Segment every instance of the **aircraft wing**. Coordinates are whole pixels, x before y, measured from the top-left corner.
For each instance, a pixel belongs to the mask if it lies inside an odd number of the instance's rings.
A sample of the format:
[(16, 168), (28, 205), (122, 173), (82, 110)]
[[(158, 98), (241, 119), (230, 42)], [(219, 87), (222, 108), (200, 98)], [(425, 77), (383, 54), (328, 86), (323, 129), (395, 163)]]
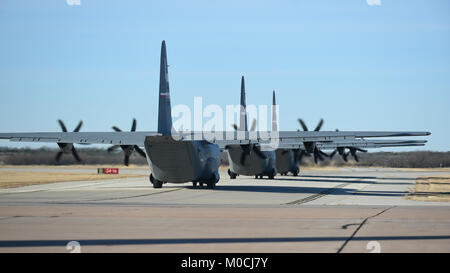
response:
[(101, 144), (124, 145), (133, 145), (144, 146), (144, 141), (147, 136), (159, 135), (157, 132), (53, 132), (51, 133), (47, 132), (37, 133), (0, 133), (0, 139), (8, 139), (14, 142), (39, 142), (62, 143), (91, 144)]
[[(317, 147), (322, 150), (329, 150), (339, 148), (351, 148), (349, 147), (358, 148), (372, 148), (395, 147), (425, 146), (426, 140), (360, 140), (356, 139), (353, 141), (348, 141), (326, 142), (320, 142), (316, 143)], [(306, 149), (303, 143), (298, 144), (290, 143), (283, 143), (278, 146), (278, 149)], [(262, 145), (262, 150), (269, 149), (274, 149), (270, 147)]]
[(234, 145), (254, 143), (263, 145), (268, 144), (274, 145), (295, 144), (310, 142), (325, 143), (346, 142), (358, 140), (362, 140), (366, 138), (403, 137), (418, 136), (427, 136), (431, 134), (430, 132), (404, 131), (332, 131), (256, 131), (252, 132), (238, 131), (227, 131), (225, 132), (180, 132), (172, 136), (176, 139), (183, 140), (205, 140), (218, 145), (222, 149), (229, 145)]
[[(361, 140), (364, 138), (387, 137), (426, 136), (431, 134), (428, 132), (362, 132), (342, 131), (338, 132), (334, 131), (307, 131), (281, 131), (277, 132), (271, 131), (257, 131), (253, 132), (235, 131), (223, 131), (219, 132), (173, 132), (172, 137), (176, 140), (186, 141), (197, 140), (205, 140), (218, 145), (220, 148), (224, 148), (228, 145), (249, 143), (278, 145), (299, 144), (306, 142), (329, 143), (339, 143)], [(36, 132), (34, 133), (0, 133), (0, 139), (6, 139), (17, 142), (39, 142), (62, 143), (91, 144), (134, 145), (143, 146), (147, 136), (151, 136), (160, 135), (156, 132), (50, 132)]]

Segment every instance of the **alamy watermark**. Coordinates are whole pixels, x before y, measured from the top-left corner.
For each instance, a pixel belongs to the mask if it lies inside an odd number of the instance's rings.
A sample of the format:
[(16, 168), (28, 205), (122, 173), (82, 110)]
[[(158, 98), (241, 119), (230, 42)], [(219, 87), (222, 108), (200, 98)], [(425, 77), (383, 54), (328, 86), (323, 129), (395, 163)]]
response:
[[(172, 135), (174, 139), (178, 140), (182, 139), (187, 140), (206, 140), (210, 141), (221, 140), (229, 140), (244, 141), (253, 140), (261, 142), (274, 148), (278, 147), (279, 109), (278, 105), (269, 106), (265, 105), (248, 105), (244, 108), (240, 105), (226, 105), (224, 110), (221, 106), (215, 104), (203, 105), (203, 101), (202, 97), (194, 97), (194, 106), (192, 110), (189, 106), (183, 104), (175, 105), (172, 109)], [(247, 122), (247, 130), (244, 130), (243, 123), (246, 114)]]
[(68, 242), (66, 246), (66, 250), (67, 250), (71, 253), (81, 253), (81, 246), (79, 242), (77, 241), (72, 241)]

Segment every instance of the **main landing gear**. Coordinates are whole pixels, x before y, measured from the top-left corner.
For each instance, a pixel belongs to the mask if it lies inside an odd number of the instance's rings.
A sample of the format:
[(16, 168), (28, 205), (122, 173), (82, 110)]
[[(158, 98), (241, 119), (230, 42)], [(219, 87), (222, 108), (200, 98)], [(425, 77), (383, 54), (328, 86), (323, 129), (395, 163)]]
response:
[(237, 175), (237, 174), (233, 172), (229, 169), (228, 170), (228, 174), (230, 177), (230, 179), (236, 179)]
[(215, 174), (213, 174), (211, 178), (207, 180), (201, 181), (195, 181), (191, 183), (193, 183), (193, 187), (197, 188), (199, 184), (200, 187), (203, 187), (205, 183), (208, 189), (215, 189), (216, 185), (218, 181), (218, 180)]
[[(270, 180), (274, 179), (274, 178), (276, 174), (276, 170), (272, 169), (271, 173), (268, 175), (268, 179), (272, 179)], [(263, 179), (263, 175), (255, 175), (255, 179)]]
[(152, 174), (151, 174), (149, 178), (151, 183), (153, 184), (153, 188), (162, 188), (163, 182), (158, 180), (154, 178)]

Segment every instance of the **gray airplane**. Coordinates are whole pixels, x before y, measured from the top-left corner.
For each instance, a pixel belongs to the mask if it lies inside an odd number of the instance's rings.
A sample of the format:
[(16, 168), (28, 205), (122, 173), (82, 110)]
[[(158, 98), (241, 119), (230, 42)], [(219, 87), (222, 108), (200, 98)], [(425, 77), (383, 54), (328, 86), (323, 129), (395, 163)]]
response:
[[(83, 162), (82, 161), (77, 152), (73, 144), (74, 143), (57, 143), (60, 149), (55, 158), (56, 163), (57, 162), (58, 164), (63, 154), (72, 154), (75, 159), (79, 162)], [(58, 122), (61, 128), (62, 132), (67, 132), (67, 129), (64, 123), (60, 118)], [(74, 130), (73, 132), (79, 132), (82, 126), (83, 122), (81, 121), (80, 121), (77, 126)]]
[(165, 40), (163, 40), (161, 50), (159, 96), (158, 127), (157, 136), (147, 136), (144, 143), (148, 161), (151, 171), (150, 180), (155, 188), (161, 188), (163, 183), (171, 182), (175, 183), (192, 182), (195, 187), (199, 183), (203, 183), (207, 184), (208, 188), (214, 188), (220, 178), (218, 170), (221, 158), (220, 148), (216, 145), (204, 140), (178, 141), (171, 137), (172, 131), (172, 124), (168, 72), (168, 67)]
[[(146, 156), (145, 152), (140, 149), (137, 145), (113, 145), (107, 149), (108, 152), (112, 152), (120, 148), (121, 148), (124, 153), (124, 164), (125, 166), (129, 166), (129, 161), (130, 157), (133, 153), (135, 151), (140, 155), (145, 158), (146, 158)], [(137, 122), (136, 119), (133, 119), (132, 126), (130, 131), (132, 132), (136, 131)], [(112, 129), (117, 132), (122, 132), (122, 130), (116, 126), (113, 126)]]
[[(314, 147), (332, 149), (342, 146), (349, 147), (356, 147), (397, 146), (394, 142), (386, 140), (383, 142), (369, 141), (365, 138), (375, 138), (413, 136), (428, 136), (430, 132), (380, 132), (368, 131), (314, 132), (282, 131), (277, 132), (261, 131), (248, 132), (244, 114), (240, 119), (241, 131), (195, 132), (178, 132), (173, 129), (172, 125), (167, 58), (165, 41), (163, 41), (161, 48), (158, 123), (158, 131), (104, 132), (40, 132), (18, 133), (0, 133), (0, 139), (5, 139), (17, 142), (47, 142), (69, 147), (74, 144), (85, 144), (124, 145), (135, 147), (144, 147), (147, 160), (151, 171), (150, 180), (155, 188), (161, 188), (164, 183), (179, 183), (192, 182), (194, 186), (204, 182), (209, 188), (214, 188), (220, 179), (218, 169), (220, 162), (220, 151), (227, 148), (230, 153), (232, 165), (231, 170), (237, 173), (245, 169), (253, 174), (274, 176), (276, 171), (274, 162), (275, 152), (266, 152), (259, 149), (263, 145), (272, 145), (276, 143), (277, 148), (296, 149), (302, 149)], [(251, 168), (246, 168), (251, 162), (256, 162), (255, 157), (262, 163)], [(267, 166), (273, 166), (272, 172), (267, 173)], [(235, 155), (233, 149), (237, 151)]]
[[(301, 150), (299, 149), (275, 149), (276, 157), (276, 168), (278, 172), (282, 175), (287, 175), (289, 171), (296, 177), (300, 171), (299, 166), (299, 157)], [(276, 111), (274, 111), (276, 104), (275, 90), (274, 89), (272, 100), (272, 131), (278, 131), (277, 117), (275, 115)]]
[[(262, 151), (258, 144), (242, 144), (240, 145), (227, 145), (226, 148), (228, 154), (229, 166), (228, 173), (231, 179), (235, 179), (239, 175), (255, 176), (255, 179), (262, 178), (267, 175), (269, 179), (273, 179), (277, 172), (275, 164), (275, 151)], [(240, 119), (240, 123), (238, 128), (235, 124), (233, 127), (237, 131), (248, 133), (245, 91), (245, 83), (244, 76), (242, 76), (241, 81)], [(250, 131), (254, 133), (256, 125), (256, 120), (253, 120), (252, 126)]]

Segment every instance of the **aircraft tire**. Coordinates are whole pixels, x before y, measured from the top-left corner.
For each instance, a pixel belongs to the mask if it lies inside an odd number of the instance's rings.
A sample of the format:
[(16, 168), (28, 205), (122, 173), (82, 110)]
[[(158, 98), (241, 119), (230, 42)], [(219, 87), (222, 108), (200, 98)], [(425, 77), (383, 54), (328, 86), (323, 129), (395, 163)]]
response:
[(228, 170), (228, 174), (230, 177), (230, 179), (236, 179), (237, 175), (238, 174), (234, 173), (229, 169)]
[(154, 178), (152, 174), (150, 176), (150, 180), (153, 185), (153, 188), (162, 188), (163, 182), (158, 180)]

